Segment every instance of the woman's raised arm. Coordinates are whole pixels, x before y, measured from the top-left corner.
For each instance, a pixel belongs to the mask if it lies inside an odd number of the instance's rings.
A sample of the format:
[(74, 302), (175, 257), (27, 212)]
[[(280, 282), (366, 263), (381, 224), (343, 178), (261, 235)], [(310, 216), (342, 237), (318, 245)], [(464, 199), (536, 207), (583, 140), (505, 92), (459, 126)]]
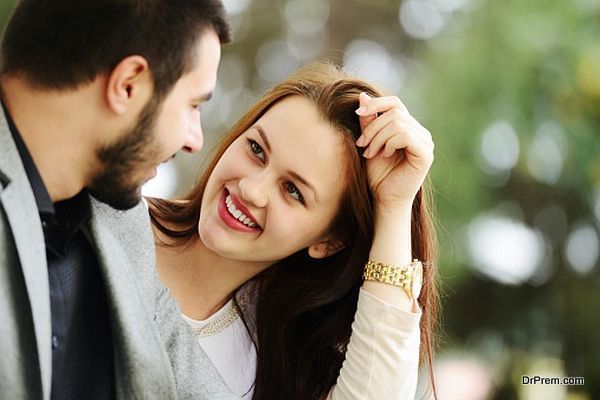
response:
[[(369, 256), (370, 261), (401, 267), (410, 265), (412, 261), (411, 234), (411, 217), (413, 201), (426, 176), (433, 161), (434, 145), (430, 133), (415, 120), (397, 97), (371, 98), (363, 93), (360, 97), (360, 107), (357, 111), (363, 132), (356, 144), (364, 149), (364, 156), (369, 159), (367, 163), (369, 181), (376, 203), (374, 239)], [(419, 327), (421, 311), (416, 300), (401, 287), (379, 282), (366, 281), (361, 290), (356, 316), (352, 328), (352, 335), (340, 375), (329, 396), (330, 400), (353, 399), (414, 399), (418, 374), (420, 334)]]

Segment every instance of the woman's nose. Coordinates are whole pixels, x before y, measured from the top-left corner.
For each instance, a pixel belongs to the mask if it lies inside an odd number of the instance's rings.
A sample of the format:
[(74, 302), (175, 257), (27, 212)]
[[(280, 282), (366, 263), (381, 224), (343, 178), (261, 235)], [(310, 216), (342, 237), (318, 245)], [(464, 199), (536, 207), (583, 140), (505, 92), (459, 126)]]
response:
[(263, 172), (260, 173), (249, 175), (239, 180), (240, 196), (241, 194), (243, 200), (248, 203), (260, 208), (265, 207), (268, 203), (269, 192), (268, 188), (269, 184), (269, 179)]

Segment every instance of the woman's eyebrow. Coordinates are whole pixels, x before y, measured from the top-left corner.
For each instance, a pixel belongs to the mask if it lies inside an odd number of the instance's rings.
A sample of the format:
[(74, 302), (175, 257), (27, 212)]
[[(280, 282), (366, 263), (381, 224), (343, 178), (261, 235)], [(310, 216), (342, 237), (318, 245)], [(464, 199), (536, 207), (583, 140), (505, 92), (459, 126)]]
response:
[(310, 189), (313, 193), (314, 200), (318, 203), (319, 202), (319, 198), (317, 192), (313, 186), (307, 181), (299, 175), (292, 171), (287, 171), (289, 175), (293, 178), (297, 180)]
[(268, 139), (264, 130), (260, 125), (256, 124), (252, 126), (254, 127), (252, 128), (256, 129), (264, 142), (266, 147), (269, 152), (271, 152), (271, 148)]
[[(317, 192), (314, 186), (312, 185), (305, 179), (296, 173), (292, 171), (287, 171), (287, 174), (307, 187), (312, 191), (315, 202), (319, 203), (319, 197)], [(260, 125), (256, 124), (251, 127), (256, 129), (264, 143), (269, 153), (271, 152), (271, 147), (264, 129)]]

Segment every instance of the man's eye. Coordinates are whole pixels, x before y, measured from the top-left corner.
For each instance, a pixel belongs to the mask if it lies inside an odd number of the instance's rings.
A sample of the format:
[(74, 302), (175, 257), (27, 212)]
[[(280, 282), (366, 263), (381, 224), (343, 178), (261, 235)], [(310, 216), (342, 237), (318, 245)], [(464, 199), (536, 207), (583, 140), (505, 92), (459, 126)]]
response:
[(251, 150), (262, 162), (264, 162), (266, 157), (264, 151), (260, 145), (255, 141), (251, 139), (247, 139)]
[(296, 185), (291, 182), (287, 181), (284, 185), (286, 192), (293, 198), (298, 201), (302, 204), (305, 202), (303, 197)]

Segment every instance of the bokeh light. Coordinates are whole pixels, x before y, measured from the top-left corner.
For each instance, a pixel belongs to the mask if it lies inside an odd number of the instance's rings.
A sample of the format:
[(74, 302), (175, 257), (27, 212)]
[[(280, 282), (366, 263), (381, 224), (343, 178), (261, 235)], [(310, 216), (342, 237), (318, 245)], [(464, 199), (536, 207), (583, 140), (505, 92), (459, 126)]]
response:
[(525, 282), (532, 277), (543, 259), (545, 244), (543, 237), (538, 231), (517, 220), (503, 216), (484, 213), (476, 218), (469, 224), (468, 233), (468, 247), (472, 262), (472, 267), (479, 273), (505, 284), (517, 285)]
[(493, 173), (509, 172), (516, 164), (519, 158), (520, 146), (518, 137), (513, 127), (508, 121), (503, 120), (492, 123), (483, 133), (481, 140), (480, 149), (482, 157), (484, 170)]
[(422, 0), (408, 0), (401, 3), (399, 14), (400, 23), (408, 35), (416, 39), (431, 39), (440, 33), (446, 24), (446, 17), (433, 2)]
[(600, 247), (598, 234), (595, 228), (590, 223), (583, 223), (571, 231), (566, 241), (566, 257), (573, 270), (579, 274), (584, 276), (590, 273), (597, 265), (600, 252)]
[(554, 122), (546, 122), (537, 130), (533, 140), (528, 149), (527, 154), (527, 166), (532, 177), (541, 182), (551, 185), (557, 183), (560, 178), (564, 162), (565, 140), (560, 126)]
[(403, 85), (406, 74), (404, 66), (400, 60), (396, 58), (384, 47), (378, 43), (367, 39), (356, 39), (349, 43), (345, 50), (344, 61), (344, 65), (345, 69), (365, 79), (382, 86), (392, 93), (399, 93)]
[(286, 42), (282, 40), (276, 40), (263, 44), (259, 49), (256, 56), (255, 63), (257, 67), (259, 75), (262, 81), (268, 84), (273, 84), (282, 81), (293, 72), (301, 65), (299, 60), (292, 54)]

